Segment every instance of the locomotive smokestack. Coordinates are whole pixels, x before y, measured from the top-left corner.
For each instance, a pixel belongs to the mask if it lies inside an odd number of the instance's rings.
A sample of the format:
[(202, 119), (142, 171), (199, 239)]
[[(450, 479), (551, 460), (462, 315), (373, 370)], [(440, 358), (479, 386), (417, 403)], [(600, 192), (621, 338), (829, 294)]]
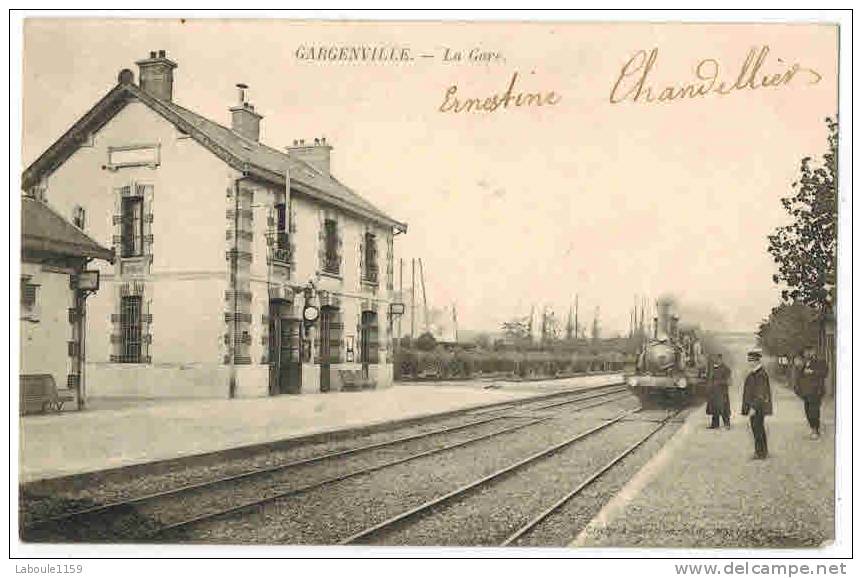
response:
[(657, 316), (657, 338), (668, 338), (672, 336), (672, 323), (670, 310), (673, 302), (669, 299), (661, 299), (656, 302)]

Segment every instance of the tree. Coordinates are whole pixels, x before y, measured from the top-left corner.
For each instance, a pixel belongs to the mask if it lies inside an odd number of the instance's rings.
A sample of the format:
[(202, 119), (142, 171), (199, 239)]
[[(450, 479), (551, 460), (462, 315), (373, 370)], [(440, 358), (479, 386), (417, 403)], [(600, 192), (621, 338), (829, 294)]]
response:
[(769, 250), (778, 266), (778, 271), (773, 277), (774, 283), (786, 285), (781, 294), (786, 303), (800, 302), (816, 309), (821, 318), (834, 311), (835, 304), (837, 252), (837, 162), (838, 128), (837, 120), (826, 118), (828, 133), (827, 141), (828, 149), (820, 163), (814, 163), (809, 156), (801, 160), (799, 179), (793, 183), (794, 195), (781, 199), (782, 206), (793, 219), (792, 223), (777, 228), (775, 234), (768, 236)]
[(560, 328), (555, 313), (552, 309), (545, 307), (542, 312), (541, 327), (541, 342), (544, 344), (553, 342), (558, 340), (560, 335)]
[(519, 317), (502, 323), (502, 329), (505, 336), (511, 341), (516, 344), (521, 344), (530, 340), (531, 336), (531, 321), (529, 317)]
[(433, 335), (429, 332), (425, 332), (419, 336), (416, 340), (416, 348), (422, 351), (432, 351), (436, 348), (437, 342)]
[(796, 302), (791, 304), (782, 304), (772, 310), (768, 319), (761, 323), (758, 332), (760, 344), (764, 351), (772, 355), (788, 357), (791, 362), (795, 357), (799, 356), (806, 347), (816, 345), (818, 341), (819, 321), (819, 311), (801, 302)]
[(490, 350), (492, 347), (492, 343), (491, 336), (487, 333), (483, 332), (476, 336), (475, 341), (476, 345), (481, 349), (486, 350)]
[(596, 341), (600, 339), (600, 320), (599, 322), (600, 315), (600, 311), (599, 307), (596, 307), (594, 315), (593, 322), (591, 330), (591, 340)]

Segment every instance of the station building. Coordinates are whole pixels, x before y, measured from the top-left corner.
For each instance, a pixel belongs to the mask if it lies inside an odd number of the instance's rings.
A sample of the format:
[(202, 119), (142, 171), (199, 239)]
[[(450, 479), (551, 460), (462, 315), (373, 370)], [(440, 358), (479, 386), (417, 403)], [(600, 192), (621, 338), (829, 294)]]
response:
[[(394, 237), (407, 228), (337, 180), (330, 172), (331, 144), (320, 138), (278, 150), (259, 142), (262, 116), (246, 98), (245, 86), (239, 85), (239, 99), (230, 109), (230, 128), (203, 117), (173, 102), (173, 81), (177, 65), (161, 50), (138, 62), (138, 83), (132, 70), (121, 70), (116, 85), (22, 173), (24, 194), (43, 200), (61, 215), (76, 215), (89, 236), (114, 249), (115, 262), (101, 265), (101, 290), (88, 301), (88, 349), (89, 395), (96, 396), (151, 397), (206, 397), (251, 396), (340, 390), (349, 376), (361, 376), (364, 386), (385, 387), (392, 384), (392, 346)], [(320, 314), (311, 324), (301, 320), (307, 310)]]

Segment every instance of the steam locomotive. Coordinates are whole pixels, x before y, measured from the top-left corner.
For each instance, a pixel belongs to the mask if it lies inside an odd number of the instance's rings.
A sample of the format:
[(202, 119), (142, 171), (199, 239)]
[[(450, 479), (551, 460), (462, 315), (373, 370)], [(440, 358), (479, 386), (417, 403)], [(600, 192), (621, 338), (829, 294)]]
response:
[(638, 356), (634, 375), (627, 376), (627, 384), (630, 390), (644, 402), (666, 402), (679, 403), (703, 393), (708, 363), (707, 354), (697, 330), (693, 328), (681, 329), (678, 317), (672, 313), (672, 301), (666, 299), (656, 302), (657, 316), (653, 319), (653, 332), (642, 346)]

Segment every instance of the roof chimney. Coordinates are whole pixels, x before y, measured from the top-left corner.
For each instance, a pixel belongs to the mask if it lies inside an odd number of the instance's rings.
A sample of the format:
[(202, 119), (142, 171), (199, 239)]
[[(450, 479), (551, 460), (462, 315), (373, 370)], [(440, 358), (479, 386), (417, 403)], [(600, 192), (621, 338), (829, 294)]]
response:
[(140, 88), (149, 94), (157, 98), (168, 101), (172, 101), (173, 75), (173, 69), (177, 67), (176, 63), (168, 59), (164, 50), (150, 51), (149, 58), (135, 62), (139, 68), (139, 78)]
[(246, 92), (249, 86), (239, 82), (236, 86), (238, 89), (238, 104), (230, 109), (232, 116), (231, 128), (236, 133), (244, 137), (254, 141), (259, 141), (260, 126), (260, 122), (263, 117), (254, 111), (254, 106), (246, 102)]
[(292, 146), (285, 147), (290, 155), (303, 161), (311, 165), (323, 173), (328, 175), (330, 172), (330, 161), (332, 146), (328, 144), (325, 137), (313, 138), (314, 144), (306, 144), (304, 139), (294, 140)]

